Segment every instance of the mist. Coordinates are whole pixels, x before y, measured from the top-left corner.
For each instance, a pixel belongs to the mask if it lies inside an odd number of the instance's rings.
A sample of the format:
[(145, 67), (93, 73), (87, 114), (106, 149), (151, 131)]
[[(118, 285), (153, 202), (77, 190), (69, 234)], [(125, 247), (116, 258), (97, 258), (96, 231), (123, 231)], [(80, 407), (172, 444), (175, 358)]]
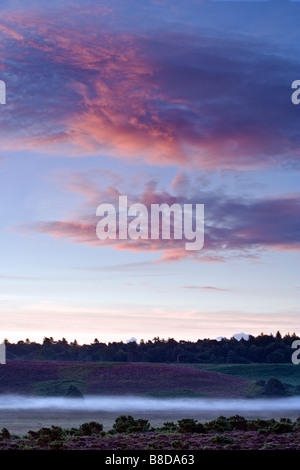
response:
[(26, 396), (16, 395), (0, 395), (0, 410), (28, 410), (85, 411), (90, 412), (95, 411), (127, 413), (128, 412), (216, 412), (261, 412), (300, 411), (300, 396), (295, 396), (286, 398), (266, 399), (233, 399), (189, 398), (146, 398), (134, 396), (87, 396), (83, 398), (49, 397)]

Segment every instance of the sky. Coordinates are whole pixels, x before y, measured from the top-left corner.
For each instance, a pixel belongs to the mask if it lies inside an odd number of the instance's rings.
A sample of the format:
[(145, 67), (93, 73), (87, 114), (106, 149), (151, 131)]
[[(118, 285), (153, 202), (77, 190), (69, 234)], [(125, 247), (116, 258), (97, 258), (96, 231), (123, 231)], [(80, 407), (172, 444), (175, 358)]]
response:
[[(0, 300), (1, 322), (0, 339), (42, 341), (45, 336), (90, 344), (95, 339), (105, 342), (160, 338), (193, 341), (205, 338), (229, 337), (241, 332), (253, 335), (299, 333), (299, 306), (300, 194), (299, 190), (300, 108), (291, 101), (292, 81), (300, 79), (299, 2), (276, 0), (262, 1), (168, 0), (27, 1), (0, 1), (0, 79), (6, 84), (6, 104), (0, 104)], [(142, 203), (148, 208), (153, 204), (204, 204), (204, 247), (199, 250), (187, 251), (183, 240), (172, 239), (100, 240), (96, 233), (98, 205), (107, 203), (117, 207), (120, 195), (126, 195), (130, 204)]]

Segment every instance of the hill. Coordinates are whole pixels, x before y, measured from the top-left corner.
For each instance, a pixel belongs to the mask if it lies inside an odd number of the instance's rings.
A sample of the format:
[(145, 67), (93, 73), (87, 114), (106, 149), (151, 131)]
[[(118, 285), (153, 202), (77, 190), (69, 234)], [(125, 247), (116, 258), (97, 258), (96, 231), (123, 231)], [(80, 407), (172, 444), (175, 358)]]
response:
[(232, 376), (218, 372), (198, 369), (187, 365), (177, 365), (142, 363), (102, 363), (96, 362), (79, 363), (51, 361), (8, 361), (6, 365), (0, 366), (0, 393), (33, 394), (37, 395), (58, 396), (65, 395), (71, 386), (82, 394), (117, 395), (132, 394), (136, 395), (169, 396), (194, 396), (235, 398), (247, 396), (251, 383), (248, 379)]
[(206, 364), (194, 365), (194, 367), (203, 370), (216, 372), (253, 381), (262, 380), (267, 380), (271, 377), (274, 377), (283, 382), (291, 384), (293, 386), (300, 386), (300, 366), (291, 363), (289, 364), (222, 364), (214, 365)]

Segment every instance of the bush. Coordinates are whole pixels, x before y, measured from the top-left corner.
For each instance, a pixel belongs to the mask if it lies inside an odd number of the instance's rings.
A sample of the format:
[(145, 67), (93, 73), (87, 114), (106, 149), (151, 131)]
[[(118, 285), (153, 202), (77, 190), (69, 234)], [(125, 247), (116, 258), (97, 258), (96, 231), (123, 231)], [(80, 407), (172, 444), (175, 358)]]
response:
[(231, 427), (234, 429), (245, 431), (247, 431), (248, 427), (247, 420), (243, 417), (238, 415), (234, 415), (236, 416), (229, 417), (228, 421)]
[(285, 384), (282, 383), (279, 379), (272, 377), (268, 379), (268, 380), (264, 387), (263, 392), (264, 395), (271, 396), (284, 396), (288, 395), (288, 393)]
[(226, 436), (218, 435), (218, 434), (210, 438), (210, 442), (217, 444), (236, 444), (237, 442), (236, 440), (230, 437)]
[(103, 430), (103, 425), (100, 423), (93, 421), (85, 423), (83, 423), (79, 428), (79, 434), (85, 436), (100, 435)]
[(1, 439), (10, 439), (11, 437), (11, 435), (7, 428), (3, 428), (0, 435), (1, 437)]
[(175, 440), (171, 442), (171, 447), (174, 449), (189, 449), (190, 446), (189, 443), (181, 441), (182, 440)]
[(262, 432), (264, 431), (265, 432), (269, 431), (276, 423), (276, 422), (273, 418), (268, 420), (267, 420), (259, 418), (258, 419), (252, 420), (248, 420), (248, 430), (252, 430)]
[(271, 429), (271, 431), (277, 434), (280, 434), (292, 432), (294, 431), (292, 423), (286, 422), (277, 422)]
[(163, 427), (160, 429), (163, 431), (173, 431), (173, 432), (177, 430), (177, 424), (171, 421), (172, 422), (167, 422), (163, 423)]
[(40, 437), (39, 437), (36, 442), (36, 445), (40, 447), (45, 447), (49, 445), (51, 441), (51, 439), (48, 435), (48, 437), (44, 436)]
[(69, 386), (64, 393), (64, 396), (68, 397), (81, 398), (83, 397), (83, 395), (79, 389), (75, 386), (73, 384), (69, 385)]
[(187, 418), (178, 421), (178, 431), (181, 433), (201, 433), (205, 432), (205, 428), (203, 424), (202, 423), (198, 423), (196, 420)]
[(265, 380), (260, 379), (256, 381), (255, 384), (262, 387), (265, 386), (266, 383)]
[(131, 416), (122, 415), (118, 417), (117, 417), (113, 426), (113, 430), (118, 433), (124, 433), (145, 432), (149, 431), (150, 427), (150, 424), (148, 420), (140, 419), (135, 419)]
[(63, 447), (64, 441), (60, 440), (55, 440), (51, 442), (50, 441), (49, 445), (52, 449), (56, 450), (61, 449), (62, 445)]
[(30, 438), (40, 440), (41, 444), (43, 441), (44, 443), (51, 442), (57, 440), (61, 440), (65, 438), (66, 436), (66, 432), (62, 427), (52, 425), (50, 429), (45, 427), (41, 428), (37, 431), (35, 431), (29, 430), (27, 434)]
[(228, 418), (221, 416), (214, 420), (207, 423), (206, 424), (206, 428), (208, 431), (221, 432), (231, 431), (233, 428)]

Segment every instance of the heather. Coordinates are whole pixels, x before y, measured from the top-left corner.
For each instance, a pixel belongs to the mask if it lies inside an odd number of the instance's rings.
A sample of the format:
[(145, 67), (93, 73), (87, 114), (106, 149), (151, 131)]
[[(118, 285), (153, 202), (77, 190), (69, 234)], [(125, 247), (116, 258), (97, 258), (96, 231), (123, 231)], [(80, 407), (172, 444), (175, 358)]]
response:
[(185, 450), (266, 450), (270, 449), (287, 450), (300, 450), (300, 417), (293, 421), (287, 418), (276, 419), (246, 419), (242, 416), (236, 415), (229, 417), (220, 416), (214, 420), (201, 423), (192, 418), (186, 418), (173, 422), (166, 422), (161, 428), (153, 428), (147, 419), (136, 419), (130, 415), (119, 415), (111, 429), (105, 432), (101, 423), (94, 421), (83, 423), (79, 427), (67, 429), (57, 426), (43, 427), (36, 431), (28, 431), (25, 436), (12, 435), (7, 428), (3, 428), (0, 434), (0, 449), (13, 450)]
[(73, 391), (73, 396), (88, 395), (123, 395), (124, 393), (133, 395), (176, 396), (196, 397), (200, 396), (227, 397), (243, 397), (247, 393), (250, 381), (216, 372), (200, 370), (186, 365), (152, 364), (148, 363), (78, 363), (51, 361), (8, 361), (6, 365), (0, 366), (0, 394), (11, 393), (50, 396), (71, 396)]

